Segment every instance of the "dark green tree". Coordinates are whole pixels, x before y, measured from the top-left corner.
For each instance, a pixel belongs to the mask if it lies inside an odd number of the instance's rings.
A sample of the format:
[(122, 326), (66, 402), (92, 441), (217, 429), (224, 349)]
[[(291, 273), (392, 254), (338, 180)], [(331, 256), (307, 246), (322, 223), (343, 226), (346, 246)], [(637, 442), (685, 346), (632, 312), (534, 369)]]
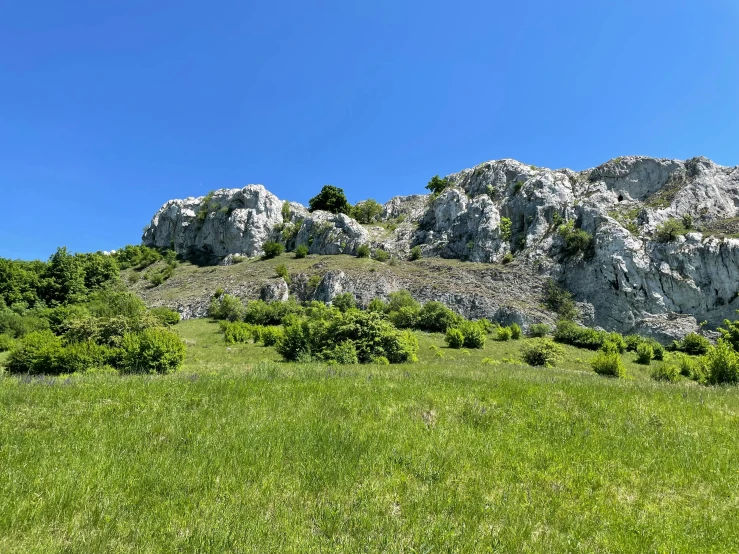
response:
[(442, 179), (437, 175), (430, 180), (425, 188), (431, 191), (432, 194), (437, 195), (441, 193), (449, 184), (448, 180), (446, 178)]
[(310, 211), (322, 210), (337, 214), (339, 213), (350, 214), (352, 209), (344, 193), (343, 189), (330, 185), (325, 185), (319, 193), (319, 194), (309, 200), (309, 205)]

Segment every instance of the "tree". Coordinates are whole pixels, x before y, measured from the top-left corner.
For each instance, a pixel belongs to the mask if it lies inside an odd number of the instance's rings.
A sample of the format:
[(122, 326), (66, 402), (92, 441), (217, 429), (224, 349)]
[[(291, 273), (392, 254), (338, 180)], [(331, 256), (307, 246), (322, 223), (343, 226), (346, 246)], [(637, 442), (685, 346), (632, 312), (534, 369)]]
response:
[(343, 189), (330, 185), (325, 185), (317, 195), (309, 200), (309, 208), (311, 212), (318, 210), (327, 211), (336, 214), (340, 213), (351, 214), (351, 206), (347, 200), (345, 195)]
[(430, 180), (425, 188), (431, 191), (432, 195), (438, 195), (449, 185), (449, 181), (445, 178), (443, 179), (436, 175)]
[(73, 255), (68, 252), (66, 247), (61, 247), (51, 256), (44, 276), (46, 280), (46, 300), (51, 305), (72, 303), (82, 301), (86, 296), (87, 290), (85, 284), (85, 269), (82, 257)]
[(669, 242), (674, 241), (677, 237), (685, 232), (685, 228), (679, 221), (672, 219), (668, 219), (668, 220), (658, 225), (655, 231), (655, 239), (660, 242)]
[(369, 199), (358, 203), (352, 208), (351, 213), (352, 217), (360, 223), (367, 224), (374, 222), (383, 210), (383, 206), (373, 199)]

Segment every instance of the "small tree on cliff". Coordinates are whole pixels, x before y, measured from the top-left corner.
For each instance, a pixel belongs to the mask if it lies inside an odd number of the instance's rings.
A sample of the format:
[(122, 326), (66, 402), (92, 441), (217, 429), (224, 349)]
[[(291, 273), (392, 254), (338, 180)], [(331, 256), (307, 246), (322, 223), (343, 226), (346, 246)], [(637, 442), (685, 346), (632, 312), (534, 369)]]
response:
[(319, 194), (309, 200), (309, 205), (310, 211), (323, 210), (336, 214), (340, 213), (351, 214), (351, 206), (347, 200), (345, 195), (343, 189), (330, 185), (325, 185), (319, 193)]

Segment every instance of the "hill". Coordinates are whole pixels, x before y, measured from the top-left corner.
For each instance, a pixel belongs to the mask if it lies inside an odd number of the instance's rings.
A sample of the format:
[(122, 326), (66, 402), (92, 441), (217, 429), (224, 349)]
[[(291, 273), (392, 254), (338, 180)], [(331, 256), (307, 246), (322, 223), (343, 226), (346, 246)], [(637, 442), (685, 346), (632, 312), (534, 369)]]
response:
[[(615, 159), (595, 168), (580, 172), (540, 168), (509, 160), (490, 161), (439, 180), (436, 193), (392, 198), (369, 224), (361, 224), (347, 215), (308, 210), (299, 204), (280, 200), (260, 185), (214, 191), (204, 197), (169, 201), (156, 213), (143, 235), (145, 245), (172, 248), (183, 257), (198, 264), (231, 264), (236, 259), (258, 257), (269, 240), (282, 243), (289, 251), (304, 245), (312, 255), (356, 254), (363, 245), (404, 261), (416, 247), (423, 258), (442, 258), (490, 264), (518, 262), (516, 277), (523, 286), (511, 286), (502, 301), (497, 290), (490, 291), (480, 282), (476, 288), (483, 307), (473, 313), (495, 319), (502, 305), (513, 307), (516, 319), (525, 323), (543, 316), (528, 307), (539, 304), (536, 294), (548, 277), (573, 293), (581, 305), (583, 324), (626, 333), (640, 333), (668, 341), (699, 329), (698, 322), (706, 321), (710, 329), (735, 314), (739, 271), (739, 241), (734, 238), (739, 229), (739, 168), (721, 167), (702, 157), (684, 161), (631, 156)], [(455, 292), (439, 282), (444, 277), (428, 274), (427, 289), (441, 289), (438, 298), (457, 310), (477, 302), (468, 288), (459, 293), (463, 300), (449, 298)], [(374, 279), (363, 279), (349, 264), (344, 271), (342, 290), (361, 291)], [(473, 265), (460, 264), (448, 274), (453, 281), (475, 283)], [(393, 289), (392, 280), (380, 280), (372, 290), (377, 294)]]

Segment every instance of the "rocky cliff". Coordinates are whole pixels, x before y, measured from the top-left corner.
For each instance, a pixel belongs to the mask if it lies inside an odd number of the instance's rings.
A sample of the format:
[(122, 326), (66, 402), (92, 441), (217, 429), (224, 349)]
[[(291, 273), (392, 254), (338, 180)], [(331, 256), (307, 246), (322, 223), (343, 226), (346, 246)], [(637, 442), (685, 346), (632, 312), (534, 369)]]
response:
[[(739, 235), (739, 168), (720, 167), (704, 157), (685, 161), (624, 156), (583, 172), (540, 168), (509, 160), (490, 161), (447, 177), (448, 185), (439, 195), (414, 195), (390, 199), (376, 223), (363, 226), (347, 216), (318, 211), (312, 213), (297, 203), (284, 203), (260, 185), (215, 191), (205, 197), (169, 201), (157, 212), (142, 237), (146, 245), (173, 248), (183, 256), (205, 262), (228, 264), (234, 255), (251, 257), (260, 255), (267, 240), (283, 242), (289, 250), (304, 243), (313, 254), (353, 254), (363, 243), (405, 259), (413, 246), (420, 246), (424, 257), (441, 257), (496, 264), (511, 260), (537, 277), (551, 276), (572, 292), (581, 305), (584, 323), (622, 332), (637, 331), (666, 339), (696, 329), (703, 320), (712, 328), (739, 309), (739, 240), (731, 237)], [(669, 221), (675, 230), (666, 239), (662, 228)]]

